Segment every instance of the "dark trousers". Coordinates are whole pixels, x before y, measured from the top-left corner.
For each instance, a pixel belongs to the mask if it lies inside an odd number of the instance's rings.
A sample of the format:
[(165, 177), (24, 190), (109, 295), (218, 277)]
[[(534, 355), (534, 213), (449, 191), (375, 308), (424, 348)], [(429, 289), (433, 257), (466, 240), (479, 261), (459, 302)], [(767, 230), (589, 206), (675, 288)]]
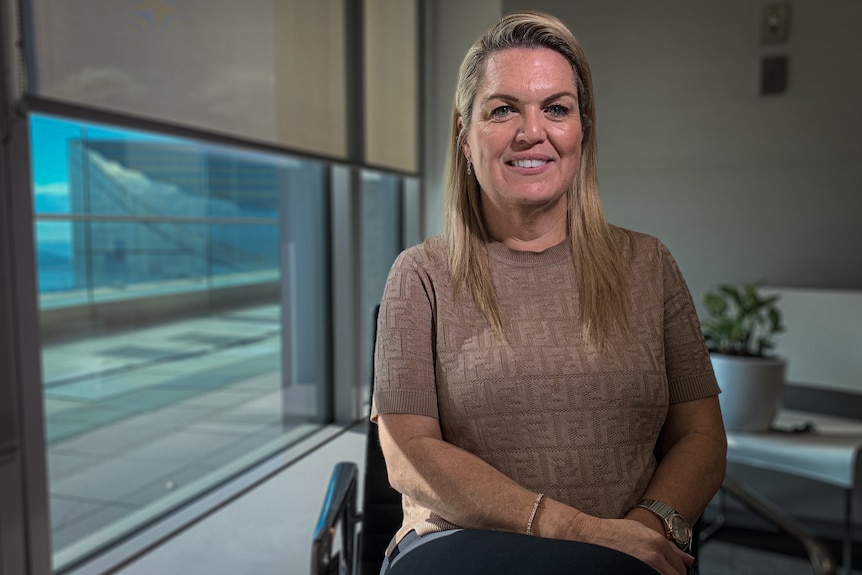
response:
[(385, 562), (381, 575), (543, 575), (559, 573), (569, 575), (656, 575), (656, 571), (636, 558), (615, 550), (591, 544), (543, 538), (507, 532), (470, 530), (460, 530), (441, 537), (430, 537), (427, 542), (411, 533), (401, 542), (397, 553)]

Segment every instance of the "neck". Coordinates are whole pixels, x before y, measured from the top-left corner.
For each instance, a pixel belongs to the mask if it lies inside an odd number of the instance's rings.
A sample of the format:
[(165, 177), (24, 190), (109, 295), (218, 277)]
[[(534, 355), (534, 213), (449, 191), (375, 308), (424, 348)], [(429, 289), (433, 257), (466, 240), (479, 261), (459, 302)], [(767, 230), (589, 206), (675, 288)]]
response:
[(509, 208), (505, 210), (483, 209), (484, 217), (488, 231), (493, 239), (514, 250), (540, 252), (559, 244), (567, 237), (568, 227), (568, 219), (565, 198), (554, 206), (526, 206), (520, 209)]

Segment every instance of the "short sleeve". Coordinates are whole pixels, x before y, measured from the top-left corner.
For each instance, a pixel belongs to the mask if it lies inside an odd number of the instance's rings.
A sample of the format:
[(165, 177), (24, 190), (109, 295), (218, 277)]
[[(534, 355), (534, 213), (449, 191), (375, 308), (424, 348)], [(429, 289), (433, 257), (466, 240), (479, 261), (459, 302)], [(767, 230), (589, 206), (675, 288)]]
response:
[(664, 303), (664, 322), (665, 366), (670, 393), (669, 400), (671, 404), (684, 402), (716, 395), (720, 392), (704, 340), (694, 304), (689, 289), (677, 264), (667, 248), (659, 241), (659, 254), (663, 271)]
[(405, 413), (439, 417), (435, 382), (434, 325), (435, 312), (434, 284), (422, 246), (417, 246), (400, 254), (389, 273), (382, 300), (378, 320), (374, 367), (374, 389), (370, 420), (375, 421), (379, 413)]

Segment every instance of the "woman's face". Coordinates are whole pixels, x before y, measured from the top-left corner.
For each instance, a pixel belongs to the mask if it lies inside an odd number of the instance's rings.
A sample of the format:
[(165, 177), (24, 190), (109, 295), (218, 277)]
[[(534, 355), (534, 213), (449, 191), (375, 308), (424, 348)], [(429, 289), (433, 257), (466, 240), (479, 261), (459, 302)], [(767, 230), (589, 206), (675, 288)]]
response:
[(499, 210), (521, 207), (551, 205), (563, 200), (580, 166), (582, 134), (575, 77), (569, 62), (560, 53), (547, 49), (513, 48), (497, 52), (487, 60), (484, 77), (473, 103), (473, 117), (462, 150), (470, 160), (486, 201), (493, 202)]

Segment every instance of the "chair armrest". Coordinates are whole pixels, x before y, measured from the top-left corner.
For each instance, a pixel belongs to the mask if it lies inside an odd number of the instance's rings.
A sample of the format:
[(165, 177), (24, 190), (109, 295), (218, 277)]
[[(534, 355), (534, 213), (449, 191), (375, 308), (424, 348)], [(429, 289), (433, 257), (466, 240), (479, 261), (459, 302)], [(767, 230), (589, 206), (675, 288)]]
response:
[[(357, 511), (358, 466), (351, 462), (340, 462), (334, 467), (317, 525), (314, 531), (312, 546), (312, 575), (331, 575), (339, 573), (342, 563), (352, 572), (356, 561), (355, 554), (356, 528), (361, 516)], [(338, 527), (341, 527), (341, 554), (332, 555), (333, 543)]]

